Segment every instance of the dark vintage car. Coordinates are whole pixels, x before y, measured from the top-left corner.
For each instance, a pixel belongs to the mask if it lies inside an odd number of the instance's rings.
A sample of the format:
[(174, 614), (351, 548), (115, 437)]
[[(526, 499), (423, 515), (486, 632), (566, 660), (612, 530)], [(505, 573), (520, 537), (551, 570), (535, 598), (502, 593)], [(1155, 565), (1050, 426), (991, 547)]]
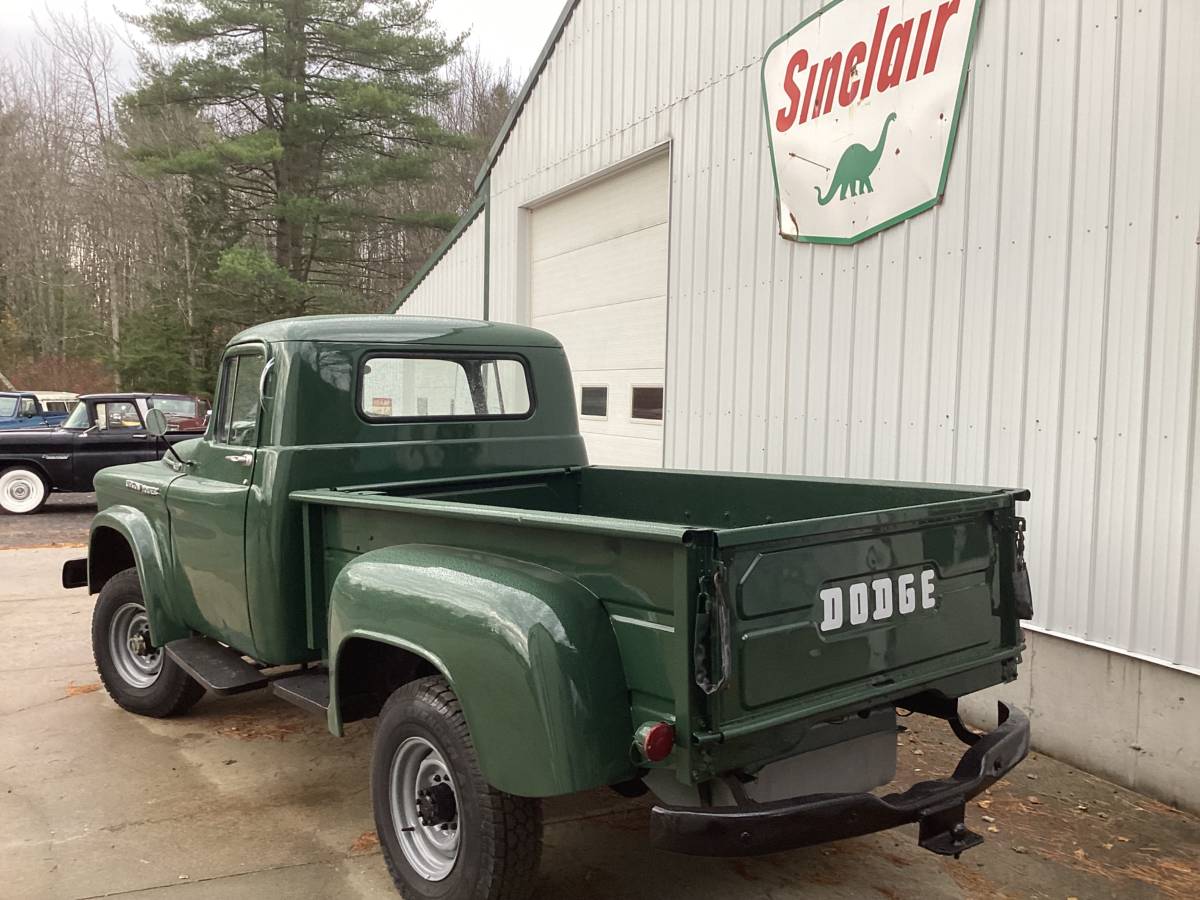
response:
[[(41, 508), (51, 492), (91, 492), (96, 472), (110, 466), (162, 458), (168, 444), (199, 436), (205, 428), (208, 409), (205, 401), (186, 395), (131, 393), (83, 395), (66, 421), (56, 428), (45, 427), (0, 431), (0, 511), (17, 514), (32, 513)], [(166, 414), (170, 430), (164, 438), (155, 438), (145, 428), (147, 410), (158, 406)]]

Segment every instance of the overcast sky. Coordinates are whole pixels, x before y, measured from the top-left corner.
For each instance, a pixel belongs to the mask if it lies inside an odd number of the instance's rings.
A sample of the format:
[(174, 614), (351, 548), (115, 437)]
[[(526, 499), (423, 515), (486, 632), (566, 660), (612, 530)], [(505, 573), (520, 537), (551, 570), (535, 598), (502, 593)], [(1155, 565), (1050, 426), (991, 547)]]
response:
[[(509, 62), (519, 79), (523, 80), (536, 59), (564, 5), (564, 0), (435, 0), (434, 15), (450, 35), (471, 31), (470, 41), (479, 46), (485, 59), (497, 65)], [(0, 0), (4, 16), (0, 23), (0, 55), (10, 54), (21, 42), (34, 36), (33, 14), (45, 19), (44, 10), (56, 13), (80, 13), (84, 8), (86, 0)], [(149, 0), (88, 0), (86, 4), (95, 20), (124, 27), (116, 12), (142, 12), (150, 5)], [(124, 55), (128, 60), (133, 55), (127, 51)]]

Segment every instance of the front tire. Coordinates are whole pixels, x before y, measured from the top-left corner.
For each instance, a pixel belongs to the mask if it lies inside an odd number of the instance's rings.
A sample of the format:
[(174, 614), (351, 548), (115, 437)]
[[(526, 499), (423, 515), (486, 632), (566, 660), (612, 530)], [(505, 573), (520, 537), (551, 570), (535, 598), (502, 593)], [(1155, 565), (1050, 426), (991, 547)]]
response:
[(413, 681), (394, 692), (381, 711), (373, 749), (371, 789), (377, 832), (388, 869), (400, 893), (410, 900), (522, 900), (532, 892), (541, 853), (542, 817), (540, 800), (513, 796), (494, 789), (485, 781), (458, 699), (444, 679), (436, 676)]
[(112, 699), (124, 709), (145, 716), (163, 718), (184, 713), (204, 695), (205, 689), (188, 675), (161, 649), (150, 645), (148, 620), (137, 570), (130, 567), (113, 576), (101, 590), (93, 613), (92, 638), (94, 658), (101, 680)]
[(49, 491), (45, 481), (37, 471), (28, 468), (14, 467), (0, 473), (0, 509), (12, 514), (29, 514), (39, 511), (48, 499)]

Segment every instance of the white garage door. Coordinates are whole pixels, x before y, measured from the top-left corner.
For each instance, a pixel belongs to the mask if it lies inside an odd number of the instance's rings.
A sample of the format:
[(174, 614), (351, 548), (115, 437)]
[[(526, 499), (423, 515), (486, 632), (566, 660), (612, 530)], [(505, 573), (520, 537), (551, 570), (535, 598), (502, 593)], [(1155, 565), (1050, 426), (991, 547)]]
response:
[(581, 426), (592, 463), (628, 466), (661, 466), (663, 459), (662, 403), (665, 373), (668, 248), (669, 164), (666, 153), (539, 206), (532, 211), (530, 284), (532, 325), (555, 334), (563, 343), (572, 366)]

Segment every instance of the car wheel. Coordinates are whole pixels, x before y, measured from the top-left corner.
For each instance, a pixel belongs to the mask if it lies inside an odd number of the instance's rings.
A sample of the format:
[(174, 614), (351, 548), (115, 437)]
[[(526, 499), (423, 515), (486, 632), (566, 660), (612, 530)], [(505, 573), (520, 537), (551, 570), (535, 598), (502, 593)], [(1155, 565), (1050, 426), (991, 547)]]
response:
[(458, 698), (441, 677), (428, 677), (409, 683), (391, 695), (380, 715), (373, 751), (371, 789), (377, 832), (387, 866), (401, 895), (412, 900), (520, 900), (532, 892), (541, 853), (542, 817), (540, 800), (513, 796), (494, 789), (484, 779)]
[(0, 509), (12, 514), (27, 514), (35, 512), (44, 505), (49, 493), (46, 483), (40, 474), (32, 469), (17, 467), (5, 470), (0, 476)]
[(205, 690), (159, 648), (150, 644), (149, 622), (136, 569), (130, 568), (115, 575), (105, 584), (98, 597), (92, 620), (92, 639), (94, 658), (101, 680), (112, 699), (124, 709), (142, 715), (159, 718), (173, 716), (186, 711), (202, 697)]

